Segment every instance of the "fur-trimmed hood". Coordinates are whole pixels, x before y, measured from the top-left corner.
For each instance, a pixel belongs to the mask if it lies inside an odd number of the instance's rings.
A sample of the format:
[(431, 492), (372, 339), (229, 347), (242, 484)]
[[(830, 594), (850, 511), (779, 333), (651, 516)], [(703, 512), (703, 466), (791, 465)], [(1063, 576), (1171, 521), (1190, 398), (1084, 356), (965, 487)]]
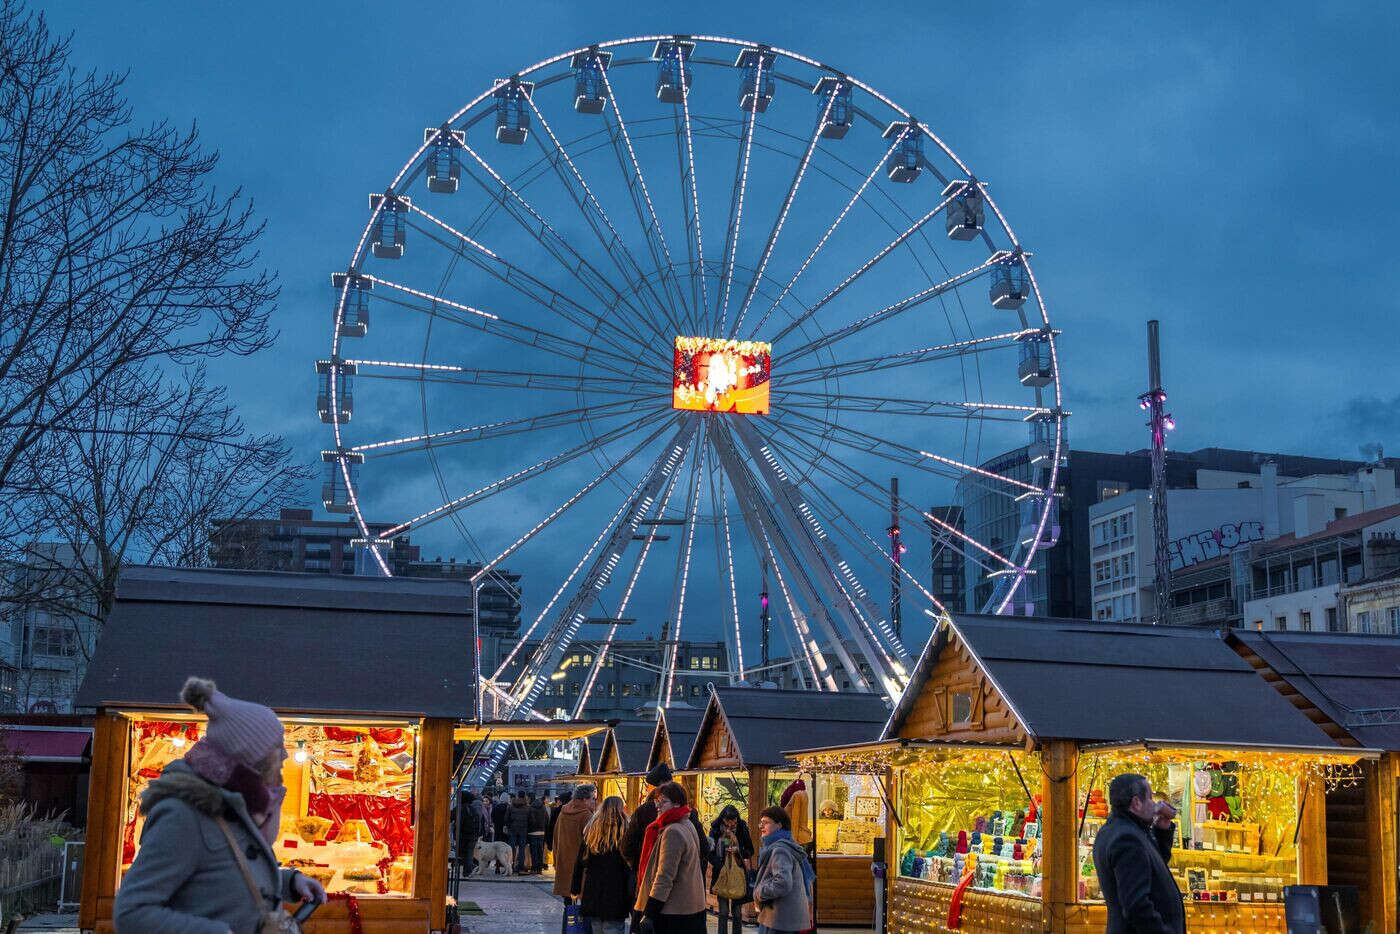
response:
[(142, 814), (146, 815), (160, 802), (169, 799), (182, 801), (199, 812), (211, 817), (220, 817), (230, 805), (227, 791), (199, 777), (184, 761), (176, 760), (168, 765), (159, 778), (151, 782), (141, 795), (140, 808)]

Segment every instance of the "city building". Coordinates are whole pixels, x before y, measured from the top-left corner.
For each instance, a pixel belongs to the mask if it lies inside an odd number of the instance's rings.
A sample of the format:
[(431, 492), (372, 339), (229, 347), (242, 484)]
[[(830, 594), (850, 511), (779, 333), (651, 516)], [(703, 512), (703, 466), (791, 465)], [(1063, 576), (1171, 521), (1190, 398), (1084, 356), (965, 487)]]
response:
[[(666, 643), (651, 638), (640, 640), (613, 640), (582, 713), (583, 718), (635, 717), (637, 712), (657, 703)], [(696, 707), (703, 707), (707, 700), (706, 683), (728, 683), (728, 658), (724, 641), (681, 640), (676, 645), (676, 679), (672, 689), (673, 703), (680, 699)], [(546, 686), (535, 708), (541, 711), (571, 714), (593, 667), (600, 643), (580, 638), (575, 641)], [(520, 642), (519, 650), (500, 680), (505, 683), (513, 683), (525, 663), (541, 648), (538, 639)]]
[[(364, 539), (357, 524), (347, 519), (315, 519), (310, 509), (283, 509), (276, 518), (214, 520), (211, 534), (210, 559), (215, 567), (224, 569), (275, 570), (348, 575), (376, 575), (380, 572), (370, 553), (356, 542)], [(519, 632), (521, 607), (520, 574), (496, 568), (483, 580), (479, 600), (482, 667), (495, 667), (503, 646), (512, 642)], [(420, 548), (404, 536), (396, 536), (385, 556), (394, 576), (435, 579), (466, 579), (479, 572), (480, 563), (423, 558)], [(378, 536), (392, 527), (389, 523), (369, 523), (370, 535)]]
[(955, 506), (931, 506), (929, 513), (945, 525), (940, 525), (932, 521), (927, 521), (933, 544), (931, 551), (930, 591), (943, 607), (951, 613), (966, 611), (964, 588), (965, 556), (945, 526), (950, 526), (959, 531), (963, 530), (962, 508)]
[[(1017, 595), (1014, 607), (1018, 614), (1092, 619), (1094, 608), (1089, 508), (1131, 490), (1148, 490), (1151, 479), (1151, 451), (1143, 449), (1121, 454), (1071, 450), (1064, 454), (1056, 485), (1058, 535), (1054, 544), (1039, 550), (1022, 593)], [(1348, 475), (1368, 466), (1367, 462), (1220, 448), (1206, 448), (1189, 452), (1168, 451), (1165, 459), (1167, 489), (1196, 489), (1201, 470), (1241, 474), (1246, 478), (1261, 474), (1261, 465), (1273, 461), (1279, 478), (1300, 478), (1325, 475)], [(971, 473), (958, 483), (955, 500), (962, 510), (963, 530), (971, 537), (1004, 554), (1014, 552), (1021, 536), (1024, 506), (1003, 487)], [(1045, 445), (1033, 443), (985, 461), (980, 468), (1029, 483), (1041, 480), (1045, 465)], [(964, 607), (968, 612), (979, 612), (991, 597), (994, 583), (977, 561), (964, 562)], [(1400, 458), (1387, 458), (1374, 465), (1394, 470), (1400, 467)]]
[[(1397, 503), (1394, 469), (1368, 465), (1346, 474), (1319, 474), (1296, 478), (1280, 477), (1277, 464), (1270, 460), (1251, 473), (1200, 467), (1196, 472), (1194, 488), (1170, 489), (1167, 494), (1169, 564), (1173, 577), (1191, 581), (1185, 605), (1228, 597), (1231, 588), (1223, 580), (1189, 573), (1197, 565), (1291, 534), (1304, 538), (1323, 530), (1328, 522)], [(1155, 615), (1156, 593), (1152, 507), (1150, 491), (1133, 489), (1089, 506), (1093, 618), (1128, 622), (1151, 621)], [(1186, 622), (1208, 621), (1188, 615)]]
[(25, 713), (67, 714), (73, 712), (73, 703), (96, 645), (99, 629), (99, 612), (88, 569), (97, 563), (94, 549), (81, 554), (66, 543), (37, 542), (25, 547), (22, 558), (7, 569), (4, 591), (4, 626), (6, 655), (0, 673), (0, 702), (7, 710)]

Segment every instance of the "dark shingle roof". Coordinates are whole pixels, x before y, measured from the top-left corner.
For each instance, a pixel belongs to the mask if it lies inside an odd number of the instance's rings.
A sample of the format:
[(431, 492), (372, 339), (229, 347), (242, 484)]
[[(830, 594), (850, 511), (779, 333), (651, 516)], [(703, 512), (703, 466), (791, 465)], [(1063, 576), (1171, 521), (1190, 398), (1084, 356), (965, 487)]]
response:
[[(1211, 630), (1056, 619), (972, 615), (954, 615), (953, 626), (1022, 725), (1033, 737), (1115, 742), (1155, 739), (1181, 742), (1291, 746), (1336, 746), (1335, 742), (1266, 683)], [(950, 629), (941, 626), (932, 636), (915, 670), (911, 691), (906, 692), (885, 730), (885, 738), (893, 738), (948, 639)]]
[(688, 760), (700, 726), (703, 711), (688, 707), (673, 707), (658, 710), (658, 718), (664, 717), (667, 733), (670, 739), (671, 751), (677, 770), (683, 769)]
[[(1265, 632), (1233, 629), (1225, 635), (1244, 644), (1305, 698), (1364, 747), (1400, 751), (1400, 723), (1368, 722), (1400, 718), (1400, 640), (1395, 637), (1339, 633)], [(1359, 711), (1372, 711), (1371, 716), (1360, 716)]]
[[(716, 705), (721, 709), (732, 733), (741, 761), (747, 766), (759, 765), (778, 766), (791, 764), (782, 752), (799, 748), (832, 746), (876, 740), (889, 713), (889, 706), (881, 695), (735, 687), (715, 687), (713, 700), (706, 711), (705, 730), (715, 716)], [(699, 747), (697, 741), (688, 761), (688, 767), (695, 768)]]
[(470, 635), (471, 587), (465, 582), (237, 571), (131, 567), (120, 572), (115, 603), (76, 701), (77, 707), (178, 707), (179, 688), (189, 674), (210, 677), (232, 696), (255, 700), (285, 712), (351, 713), (468, 719), (474, 716), (473, 647)]
[(617, 724), (612, 730), (618, 753), (622, 773), (640, 773), (645, 771), (652, 746), (656, 725), (654, 721), (624, 721)]

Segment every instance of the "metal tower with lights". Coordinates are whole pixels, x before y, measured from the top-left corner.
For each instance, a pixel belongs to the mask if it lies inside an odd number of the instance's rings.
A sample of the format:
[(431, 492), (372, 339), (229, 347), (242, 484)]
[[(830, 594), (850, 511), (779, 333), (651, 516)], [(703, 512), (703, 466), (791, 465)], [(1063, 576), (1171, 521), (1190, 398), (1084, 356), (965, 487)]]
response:
[(1148, 425), (1151, 431), (1151, 492), (1153, 508), (1154, 557), (1156, 590), (1156, 609), (1153, 621), (1155, 625), (1168, 625), (1171, 621), (1170, 594), (1170, 568), (1168, 554), (1168, 527), (1165, 468), (1166, 433), (1176, 428), (1172, 414), (1165, 411), (1166, 394), (1162, 387), (1159, 344), (1159, 321), (1150, 319), (1147, 323), (1148, 347), (1148, 391), (1139, 396), (1140, 407), (1149, 413)]
[(896, 636), (902, 639), (902, 580), (901, 576), (902, 556), (907, 550), (902, 544), (899, 520), (899, 484), (897, 476), (890, 479), (890, 497), (891, 523), (887, 531), (890, 539), (891, 589), (890, 618), (891, 625)]

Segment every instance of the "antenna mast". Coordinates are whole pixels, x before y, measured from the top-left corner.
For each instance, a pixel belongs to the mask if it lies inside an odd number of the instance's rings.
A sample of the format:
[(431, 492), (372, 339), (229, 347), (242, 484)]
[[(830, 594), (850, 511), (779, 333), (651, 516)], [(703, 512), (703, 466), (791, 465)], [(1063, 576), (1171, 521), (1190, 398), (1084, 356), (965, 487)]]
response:
[(1159, 341), (1159, 321), (1149, 319), (1147, 327), (1148, 373), (1148, 391), (1139, 396), (1140, 407), (1149, 413), (1148, 427), (1151, 431), (1151, 493), (1152, 503), (1156, 605), (1153, 620), (1154, 625), (1169, 625), (1171, 621), (1171, 589), (1168, 550), (1168, 527), (1165, 468), (1166, 433), (1176, 428), (1173, 416), (1165, 411), (1166, 394), (1162, 387)]

